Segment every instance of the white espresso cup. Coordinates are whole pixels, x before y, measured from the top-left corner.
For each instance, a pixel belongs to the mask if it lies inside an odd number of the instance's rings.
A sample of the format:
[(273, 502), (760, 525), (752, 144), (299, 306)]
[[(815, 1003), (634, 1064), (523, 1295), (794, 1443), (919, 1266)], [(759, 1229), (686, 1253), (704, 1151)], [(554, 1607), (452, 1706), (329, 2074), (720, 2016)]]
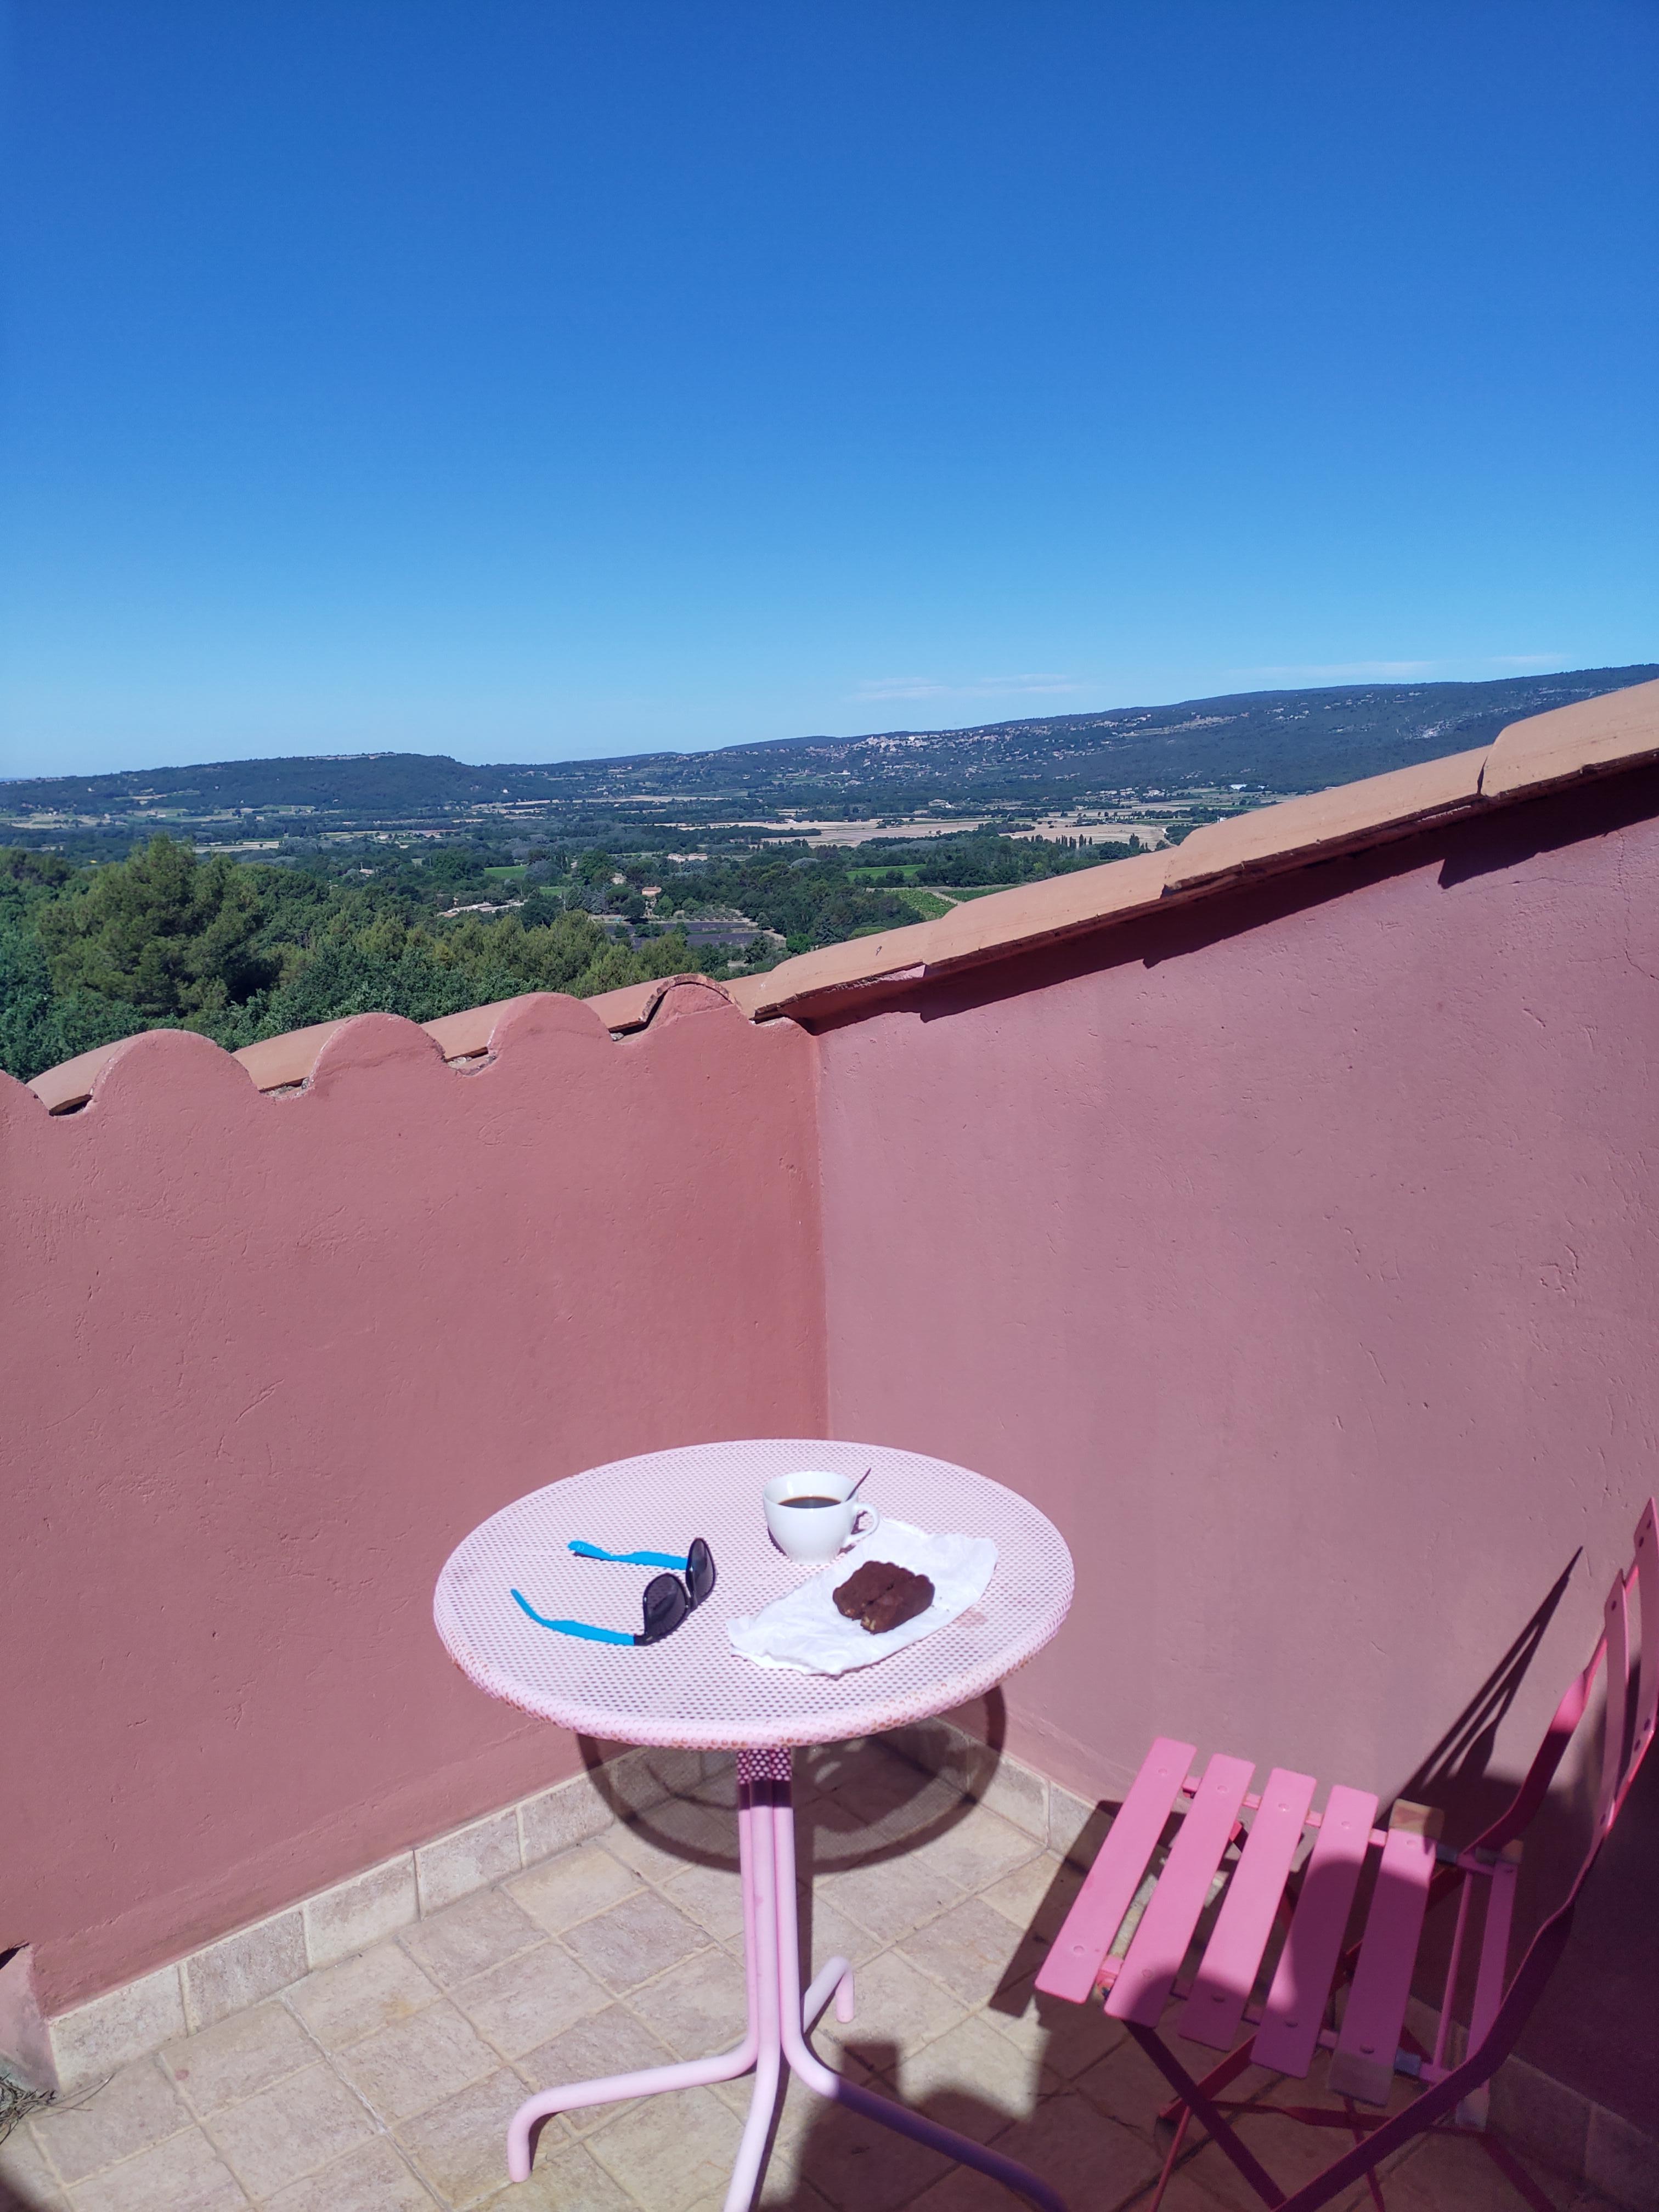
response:
[(773, 1478), (762, 1492), (766, 1520), (774, 1541), (785, 1554), (801, 1562), (830, 1560), (854, 1538), (867, 1535), (880, 1525), (880, 1513), (848, 1496), (860, 1478), (815, 1471), (799, 1471)]

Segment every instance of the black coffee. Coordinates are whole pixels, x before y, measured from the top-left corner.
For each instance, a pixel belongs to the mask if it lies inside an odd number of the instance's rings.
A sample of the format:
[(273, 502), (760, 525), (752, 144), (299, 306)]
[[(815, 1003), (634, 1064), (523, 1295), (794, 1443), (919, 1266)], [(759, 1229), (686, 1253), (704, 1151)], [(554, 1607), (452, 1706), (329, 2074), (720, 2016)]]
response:
[(846, 1501), (836, 1498), (823, 1496), (811, 1495), (791, 1497), (781, 1502), (791, 1507), (812, 1508), (824, 1508), (841, 1504)]

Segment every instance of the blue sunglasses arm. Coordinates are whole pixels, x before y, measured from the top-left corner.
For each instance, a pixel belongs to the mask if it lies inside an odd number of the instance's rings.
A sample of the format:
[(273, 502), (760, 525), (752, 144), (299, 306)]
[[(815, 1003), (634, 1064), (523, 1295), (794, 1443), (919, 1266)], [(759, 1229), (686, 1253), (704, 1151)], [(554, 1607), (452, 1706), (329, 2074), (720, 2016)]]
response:
[(543, 1616), (532, 1607), (519, 1590), (513, 1589), (509, 1593), (521, 1610), (531, 1619), (545, 1628), (589, 1640), (633, 1646), (639, 1639), (631, 1634), (568, 1620), (551, 1619)]
[(568, 1542), (568, 1549), (578, 1557), (619, 1563), (645, 1565), (684, 1571), (690, 1565), (687, 1558), (653, 1551), (643, 1550), (621, 1553), (607, 1551), (580, 1540)]

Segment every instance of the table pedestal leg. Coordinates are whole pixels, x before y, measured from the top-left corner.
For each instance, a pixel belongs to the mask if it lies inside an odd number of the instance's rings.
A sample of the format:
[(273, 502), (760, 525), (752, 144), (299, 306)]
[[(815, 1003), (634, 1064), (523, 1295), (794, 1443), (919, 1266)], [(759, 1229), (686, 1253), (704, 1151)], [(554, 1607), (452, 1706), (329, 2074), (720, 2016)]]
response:
[(733, 2078), (753, 2067), (756, 2082), (724, 2212), (747, 2212), (752, 2202), (785, 2063), (813, 2091), (991, 2176), (1048, 2212), (1067, 2212), (1061, 2196), (1030, 2170), (960, 2134), (848, 2081), (823, 2063), (806, 2042), (806, 2034), (833, 1996), (842, 2022), (853, 2018), (853, 1973), (845, 1959), (830, 1960), (804, 1996), (800, 1987), (793, 1817), (790, 1792), (790, 1753), (784, 1752), (738, 1753), (739, 1846), (744, 1891), (748, 2025), (744, 2042), (726, 2055), (544, 2091), (522, 2106), (508, 2128), (508, 2170), (515, 2182), (528, 2178), (532, 2129), (555, 2112)]

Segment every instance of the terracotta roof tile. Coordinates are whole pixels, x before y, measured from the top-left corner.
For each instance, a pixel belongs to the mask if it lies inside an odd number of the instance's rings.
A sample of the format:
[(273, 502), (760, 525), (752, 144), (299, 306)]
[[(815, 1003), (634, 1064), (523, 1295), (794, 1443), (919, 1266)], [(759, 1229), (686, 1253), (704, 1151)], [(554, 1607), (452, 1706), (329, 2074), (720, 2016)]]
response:
[(1581, 776), (1632, 764), (1659, 755), (1659, 680), (1555, 709), (1504, 727), (1491, 748), (1481, 787), (1488, 800), (1515, 797)]
[(64, 1111), (84, 1103), (99, 1073), (131, 1039), (122, 1039), (91, 1050), (41, 1073), (30, 1080), (28, 1086), (52, 1113)]
[(1107, 863), (960, 903), (927, 927), (926, 964), (929, 974), (996, 957), (1006, 951), (1057, 939), (1157, 905), (1164, 890), (1169, 855), (1157, 851), (1135, 858)]
[(706, 983), (717, 991), (724, 988), (694, 971), (628, 986), (596, 996), (584, 1002), (598, 1012), (614, 1035), (642, 1029), (651, 1021), (665, 995), (677, 983), (689, 981)]
[(258, 1088), (265, 1091), (308, 1080), (324, 1044), (344, 1024), (343, 1018), (289, 1032), (239, 1049), (233, 1056), (246, 1069)]
[(921, 975), (930, 932), (938, 924), (922, 923), (855, 939), (801, 955), (735, 988), (743, 994), (737, 1001), (757, 1020), (782, 1013), (803, 1000), (830, 998), (842, 992), (872, 988), (884, 982), (913, 979)]
[(1293, 866), (1328, 851), (1373, 842), (1443, 813), (1470, 808), (1479, 801), (1485, 749), (1478, 749), (1287, 800), (1194, 830), (1169, 857), (1168, 888), (1170, 892), (1189, 890), (1228, 875)]

